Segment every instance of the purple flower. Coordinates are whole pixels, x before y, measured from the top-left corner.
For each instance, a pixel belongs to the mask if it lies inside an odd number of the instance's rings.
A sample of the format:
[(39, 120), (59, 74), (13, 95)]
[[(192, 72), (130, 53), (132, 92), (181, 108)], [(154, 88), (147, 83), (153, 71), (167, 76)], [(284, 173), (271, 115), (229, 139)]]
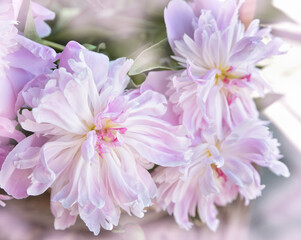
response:
[(19, 143), (8, 156), (3, 165), (0, 175), (0, 182), (2, 187), (15, 198), (23, 198), (29, 195), (39, 195), (51, 187), (51, 208), (55, 218), (55, 229), (63, 229), (73, 224), (79, 214), (93, 234), (98, 234), (100, 230), (100, 225), (105, 229), (110, 230), (118, 224), (121, 209), (142, 218), (146, 207), (151, 205), (156, 193), (156, 186), (147, 169), (152, 168), (156, 164), (163, 166), (178, 166), (184, 164), (189, 156), (186, 151), (190, 143), (181, 127), (173, 126), (159, 118), (166, 112), (166, 100), (163, 95), (150, 90), (125, 90), (129, 80), (127, 73), (133, 61), (122, 58), (109, 62), (107, 56), (89, 51), (75, 42), (69, 42), (62, 54), (60, 60), (60, 68), (49, 74), (41, 75), (26, 85), (22, 93), (26, 105), (30, 107), (31, 111), (24, 109), (19, 116), (19, 122), (24, 129), (35, 133)]
[(205, 127), (211, 129), (216, 129), (217, 133), (221, 138), (222, 128), (227, 127), (232, 128), (246, 118), (257, 118), (258, 114), (251, 97), (256, 93), (263, 97), (264, 90), (270, 87), (263, 79), (256, 65), (259, 61), (276, 54), (280, 54), (279, 48), (283, 42), (277, 38), (271, 38), (270, 28), (259, 29), (259, 20), (254, 20), (246, 30), (244, 26), (238, 18), (239, 7), (234, 0), (220, 1), (196, 1), (191, 5), (181, 0), (172, 0), (165, 10), (165, 17), (168, 39), (175, 54), (175, 59), (186, 69), (172, 77), (172, 85), (169, 92), (170, 100), (175, 106), (175, 112), (181, 116), (183, 123), (192, 134), (199, 129)]
[(199, 143), (194, 145), (191, 149), (193, 153), (191, 160), (187, 165), (181, 167), (171, 168), (158, 167), (155, 171), (154, 178), (158, 186), (158, 201), (162, 208), (173, 214), (177, 223), (182, 227), (188, 229), (193, 226), (188, 217), (195, 217), (197, 212), (201, 220), (207, 224), (210, 229), (216, 230), (219, 222), (216, 217), (218, 212), (214, 205), (223, 206), (232, 201), (240, 194), (245, 200), (246, 204), (251, 200), (261, 195), (261, 190), (265, 187), (260, 184), (260, 177), (255, 168), (254, 163), (258, 166), (266, 167), (276, 174), (288, 177), (289, 172), (286, 166), (278, 160), (281, 157), (279, 153), (277, 140), (273, 139), (264, 122), (257, 120), (246, 120), (237, 125), (233, 130), (222, 133), (225, 137), (221, 139), (216, 135), (203, 135)]
[(15, 120), (17, 113), (16, 109), (22, 106), (22, 101), (19, 102), (17, 108), (15, 107), (17, 100), (18, 94), (25, 84), (37, 75), (49, 72), (54, 66), (53, 61), (55, 60), (56, 54), (54, 50), (50, 48), (34, 42), (18, 34), (17, 28), (15, 27), (16, 21), (10, 11), (14, 8), (10, 1), (3, 1), (0, 5), (1, 10), (8, 10), (5, 12), (1, 12), (0, 19), (0, 75), (1, 79), (0, 84), (0, 146), (1, 150), (0, 167), (1, 169), (2, 162), (10, 147), (7, 146), (9, 142), (9, 138), (19, 141), (24, 138), (23, 134), (15, 129), (17, 123)]

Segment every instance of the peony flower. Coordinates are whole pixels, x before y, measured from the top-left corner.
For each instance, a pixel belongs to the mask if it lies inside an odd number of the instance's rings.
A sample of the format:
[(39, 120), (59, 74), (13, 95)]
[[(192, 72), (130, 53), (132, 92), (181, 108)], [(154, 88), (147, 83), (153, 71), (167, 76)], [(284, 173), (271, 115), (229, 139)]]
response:
[(76, 42), (69, 42), (61, 55), (59, 68), (51, 73), (41, 75), (26, 85), (21, 94), (26, 104), (31, 110), (24, 109), (19, 116), (19, 121), (23, 129), (34, 133), (18, 144), (7, 157), (0, 173), (0, 181), (1, 187), (15, 198), (24, 198), (30, 195), (40, 195), (51, 187), (51, 208), (55, 218), (55, 229), (63, 229), (73, 224), (78, 214), (95, 236), (100, 230), (100, 225), (105, 229), (110, 230), (118, 224), (121, 210), (139, 217), (143, 217), (146, 207), (150, 206), (156, 193), (156, 186), (148, 170), (156, 164), (163, 166), (178, 166), (184, 164), (188, 156), (187, 149), (190, 143), (181, 127), (173, 126), (159, 117), (166, 112), (166, 100), (163, 95), (150, 90), (141, 90), (124, 91), (130, 79), (127, 73), (133, 61), (122, 58), (109, 62), (108, 58), (104, 55), (88, 51)]
[(209, 130), (216, 129), (218, 134), (221, 138), (222, 128), (227, 127), (232, 128), (246, 118), (258, 118), (258, 113), (251, 97), (256, 93), (263, 97), (265, 89), (270, 87), (262, 78), (256, 64), (266, 58), (276, 54), (280, 54), (279, 48), (283, 42), (276, 37), (267, 42), (265, 38), (271, 38), (269, 28), (259, 29), (259, 20), (254, 20), (246, 30), (238, 17), (238, 12), (240, 5), (237, 5), (235, 0), (219, 1), (195, 1), (190, 5), (182, 0), (174, 0), (169, 3), (164, 14), (169, 42), (176, 56), (174, 58), (186, 69), (172, 77), (172, 85), (169, 92), (170, 100), (175, 106), (174, 111), (181, 116), (183, 123), (192, 134), (205, 125)]
[(158, 167), (155, 171), (153, 176), (158, 186), (158, 202), (163, 209), (174, 215), (176, 222), (182, 227), (188, 229), (193, 225), (188, 218), (198, 215), (203, 222), (207, 224), (210, 229), (215, 231), (219, 222), (216, 217), (218, 212), (215, 205), (224, 206), (236, 199), (239, 193), (245, 199), (246, 205), (251, 200), (261, 195), (261, 191), (264, 187), (260, 182), (260, 177), (254, 166), (255, 165), (269, 168), (273, 173), (287, 177), (289, 176), (289, 172), (287, 168), (279, 159), (281, 157), (279, 153), (277, 140), (273, 139), (264, 122), (257, 120), (246, 120), (237, 125), (234, 129), (222, 134), (226, 137), (220, 140), (217, 135), (203, 135), (199, 143), (191, 147), (193, 154), (189, 163), (183, 167), (169, 168)]
[[(17, 123), (15, 120), (17, 113), (15, 106), (16, 104), (18, 94), (25, 84), (37, 75), (44, 73), (50, 72), (50, 69), (54, 67), (53, 61), (55, 60), (56, 54), (54, 50), (50, 48), (34, 42), (18, 34), (17, 28), (15, 27), (16, 23), (14, 16), (10, 13), (9, 9), (13, 9), (13, 3), (9, 1), (2, 1), (0, 4), (0, 10), (7, 10), (7, 12), (1, 12), (0, 17), (0, 89), (0, 168), (5, 157), (11, 148), (9, 145), (9, 138), (19, 141), (24, 138), (23, 134), (15, 129)], [(22, 102), (19, 102), (19, 107), (22, 107)]]

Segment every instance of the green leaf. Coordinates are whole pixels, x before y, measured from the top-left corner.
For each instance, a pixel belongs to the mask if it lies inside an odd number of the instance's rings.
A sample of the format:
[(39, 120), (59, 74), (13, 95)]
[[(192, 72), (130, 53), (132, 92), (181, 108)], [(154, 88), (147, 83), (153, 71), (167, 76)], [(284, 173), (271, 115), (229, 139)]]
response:
[(106, 44), (103, 42), (100, 43), (96, 46), (88, 43), (84, 43), (83, 46), (89, 50), (91, 51), (100, 52), (102, 50), (106, 49)]
[(106, 49), (106, 45), (103, 41), (102, 43), (98, 44), (97, 48), (97, 52), (101, 52), (99, 51), (104, 50)]
[(65, 46), (58, 43), (52, 42), (44, 39), (40, 40), (43, 42), (40, 42), (44, 45), (48, 46), (59, 51), (63, 51), (65, 47)]
[(37, 34), (35, 25), (32, 10), (31, 1), (29, 0), (29, 3), (28, 1), (24, 1), (24, 4), (29, 4), (29, 8), (28, 6), (27, 11), (28, 9), (27, 13), (25, 27), (24, 32), (24, 36), (36, 42), (41, 43), (42, 43), (42, 39)]
[(131, 77), (132, 82), (136, 88), (137, 87), (140, 86), (145, 80), (146, 79), (146, 75), (142, 73), (143, 74), (138, 74)]
[(169, 45), (167, 40), (166, 38), (141, 52), (137, 57), (134, 62), (129, 72), (129, 75), (134, 76), (132, 75), (137, 75), (150, 70), (159, 69), (172, 70), (172, 68), (168, 65), (168, 61), (166, 61), (167, 50), (169, 49)]
[(96, 50), (98, 48), (96, 46), (88, 43), (84, 43), (83, 46), (89, 50), (92, 51)]

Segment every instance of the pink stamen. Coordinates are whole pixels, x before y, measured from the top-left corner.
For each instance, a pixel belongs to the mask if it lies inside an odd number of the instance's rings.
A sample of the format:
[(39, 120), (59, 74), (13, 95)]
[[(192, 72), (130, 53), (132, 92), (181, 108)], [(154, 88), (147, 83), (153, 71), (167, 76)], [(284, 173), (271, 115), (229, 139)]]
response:
[(225, 182), (227, 181), (227, 177), (221, 169), (216, 167), (215, 170), (218, 176), (219, 177), (223, 178)]
[(223, 80), (223, 82), (227, 84), (231, 82), (230, 81), (229, 79), (225, 77)]
[(227, 97), (227, 101), (229, 105), (231, 105), (233, 101), (237, 98), (237, 96), (229, 92), (228, 91)]
[(128, 130), (125, 128), (118, 128), (102, 126), (105, 127), (96, 131), (97, 137), (96, 149), (100, 157), (103, 158), (103, 154), (108, 152), (110, 148), (118, 146), (122, 145), (121, 144), (118, 139), (117, 136), (118, 133), (123, 134)]
[(230, 66), (228, 70), (225, 72), (230, 72), (234, 69), (233, 66)]
[(127, 130), (127, 128), (111, 128), (113, 129), (120, 132), (122, 134), (124, 134)]
[(250, 82), (251, 78), (251, 74), (247, 74), (249, 75), (246, 75), (247, 82)]
[(243, 76), (237, 79), (242, 79), (240, 80), (246, 79), (248, 83), (249, 81), (250, 83), (251, 78), (251, 74), (246, 74), (248, 75)]
[(251, 78), (251, 74), (243, 75), (244, 76), (235, 75), (235, 71), (234, 74), (232, 71), (235, 69), (231, 66), (226, 70), (223, 71), (221, 76), (223, 77), (222, 79), (224, 83), (228, 84), (232, 84), (237, 85), (235, 82), (235, 80), (242, 80), (246, 79), (247, 82), (250, 82)]

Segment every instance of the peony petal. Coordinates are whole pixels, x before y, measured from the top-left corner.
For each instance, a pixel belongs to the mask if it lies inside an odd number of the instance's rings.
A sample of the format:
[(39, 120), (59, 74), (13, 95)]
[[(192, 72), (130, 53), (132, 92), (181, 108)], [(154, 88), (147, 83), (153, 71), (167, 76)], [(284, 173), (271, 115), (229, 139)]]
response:
[(221, 168), (222, 170), (229, 179), (234, 183), (239, 186), (242, 187), (245, 185), (250, 185), (253, 181), (253, 174), (249, 167), (245, 164), (235, 159), (226, 159), (225, 161), (225, 165)]
[[(18, 166), (17, 161), (23, 160), (19, 158), (25, 155), (29, 158), (28, 161), (34, 161), (26, 167), (31, 167), (38, 163), (38, 159), (36, 158), (36, 154), (32, 154), (28, 155), (29, 152), (37, 153), (35, 152), (38, 151), (38, 147), (42, 145), (45, 139), (39, 138), (35, 135), (31, 135), (19, 143), (8, 155), (2, 166), (0, 173), (0, 183), (2, 188), (9, 194), (18, 199), (28, 197), (27, 189), (31, 186), (31, 181), (30, 177), (33, 171), (33, 168), (19, 169), (15, 167)], [(31, 151), (32, 146), (34, 148)]]
[(34, 2), (31, 3), (33, 15), (34, 17), (34, 21), (38, 35), (42, 38), (47, 36), (50, 35), (51, 31), (51, 28), (43, 21), (53, 20), (55, 17), (55, 13), (40, 5)]
[(51, 202), (51, 211), (54, 216), (55, 216), (55, 220), (54, 225), (55, 229), (59, 230), (63, 230), (75, 224), (77, 216), (77, 215), (74, 216), (70, 214), (70, 211), (64, 208), (63, 208), (61, 204), (57, 202)]
[(281, 175), (285, 177), (289, 177), (290, 175), (290, 173), (286, 165), (283, 163), (279, 161), (273, 161), (269, 167), (270, 170), (277, 175)]
[(174, 41), (182, 39), (183, 35), (186, 34), (191, 37), (193, 36), (193, 25), (194, 15), (191, 8), (189, 6), (185, 1), (181, 0), (172, 0), (167, 7), (164, 12), (164, 16), (166, 27), (168, 39), (171, 46), (174, 49), (175, 45)]
[[(92, 71), (94, 80), (98, 89), (99, 90), (100, 90), (105, 81), (108, 74), (109, 68), (109, 61), (108, 57), (103, 54), (96, 53), (91, 51), (89, 51), (84, 47), (78, 43), (74, 41), (70, 41), (65, 47), (65, 48), (60, 58), (60, 62), (59, 67), (63, 67), (66, 68), (68, 72), (73, 73), (73, 71), (70, 67), (69, 62), (70, 59), (74, 59), (78, 61), (80, 60), (79, 56), (81, 52), (82, 54), (83, 52), (85, 62), (87, 65), (91, 70)], [(103, 67), (98, 67), (101, 65)]]

